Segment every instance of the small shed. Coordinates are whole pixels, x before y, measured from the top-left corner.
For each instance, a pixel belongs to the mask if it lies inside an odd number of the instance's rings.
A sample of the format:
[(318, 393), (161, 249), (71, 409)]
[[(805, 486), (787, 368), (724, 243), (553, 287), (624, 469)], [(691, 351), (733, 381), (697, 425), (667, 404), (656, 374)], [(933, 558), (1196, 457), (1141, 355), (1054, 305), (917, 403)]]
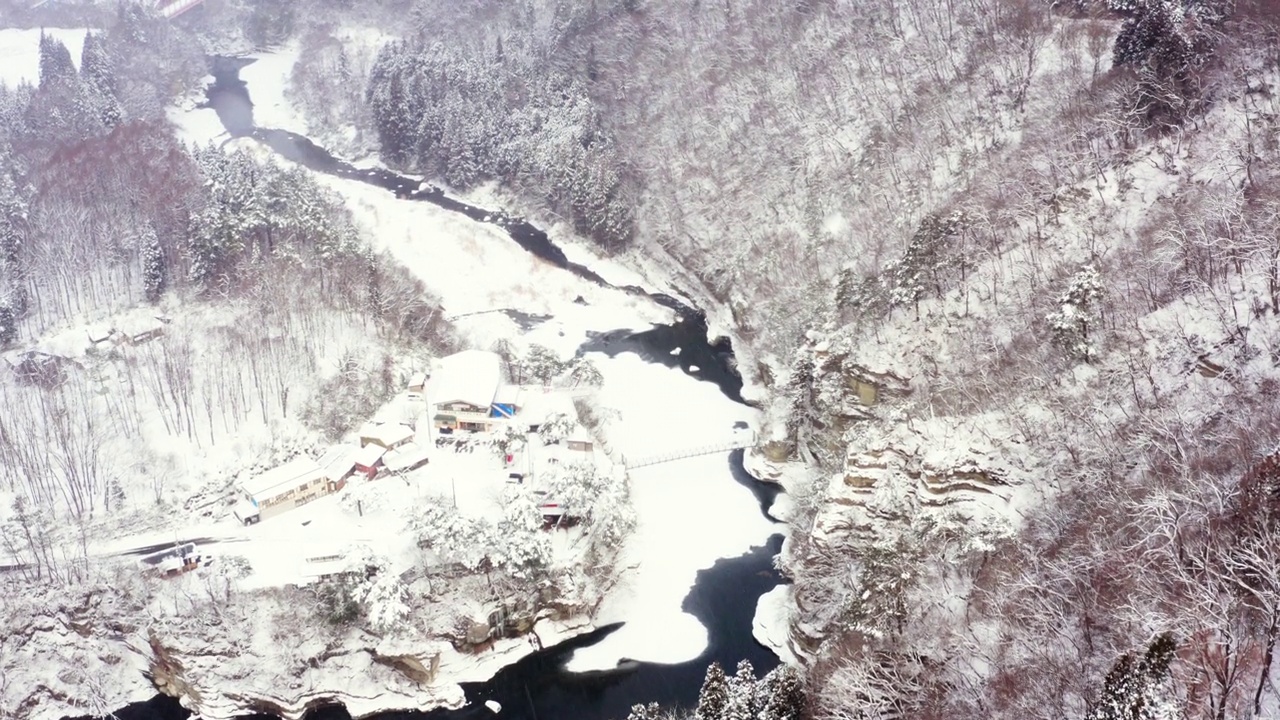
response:
[(566, 440), (566, 446), (568, 450), (579, 452), (592, 452), (594, 449), (594, 440), (588, 432), (583, 427), (578, 427)]
[(116, 331), (114, 327), (107, 325), (95, 325), (86, 329), (87, 336), (91, 345), (95, 346), (109, 341)]
[(387, 450), (393, 449), (412, 441), (416, 434), (414, 428), (398, 423), (385, 423), (381, 424), (366, 425), (361, 431), (360, 436), (361, 448), (371, 444), (378, 445)]
[(424, 391), (427, 378), (427, 374), (424, 372), (419, 372), (414, 374), (410, 377), (407, 390), (411, 393), (415, 393), (420, 394)]
[(388, 452), (383, 458), (383, 463), (387, 470), (394, 474), (398, 474), (420, 468), (430, 462), (426, 449), (419, 446), (415, 443), (408, 443), (396, 449)]
[(379, 444), (371, 443), (356, 451), (354, 458), (354, 471), (363, 475), (368, 479), (375, 477), (379, 469), (383, 464), (383, 459), (388, 450)]

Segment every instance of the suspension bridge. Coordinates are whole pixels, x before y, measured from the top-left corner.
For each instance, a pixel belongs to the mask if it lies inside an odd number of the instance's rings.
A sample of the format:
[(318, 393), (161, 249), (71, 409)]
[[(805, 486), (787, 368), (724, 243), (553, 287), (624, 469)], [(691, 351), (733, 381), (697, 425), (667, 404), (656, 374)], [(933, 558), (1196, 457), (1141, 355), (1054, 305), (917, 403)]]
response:
[(188, 11), (202, 4), (204, 0), (157, 0), (155, 6), (158, 13), (163, 17), (171, 19)]
[(661, 464), (689, 458), (722, 453), (752, 447), (757, 444), (757, 437), (755, 431), (745, 431), (736, 434), (731, 438), (719, 442), (696, 446), (678, 448), (654, 454), (634, 457), (622, 456), (620, 461), (628, 470)]

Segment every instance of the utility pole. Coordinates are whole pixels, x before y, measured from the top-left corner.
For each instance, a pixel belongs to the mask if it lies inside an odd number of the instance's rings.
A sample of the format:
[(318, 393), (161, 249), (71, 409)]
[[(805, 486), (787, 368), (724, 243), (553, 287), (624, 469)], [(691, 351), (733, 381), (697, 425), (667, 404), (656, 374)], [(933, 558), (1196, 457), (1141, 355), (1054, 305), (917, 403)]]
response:
[(452, 491), (453, 507), (456, 511), (457, 508), (456, 489), (456, 478), (451, 476), (451, 485)]

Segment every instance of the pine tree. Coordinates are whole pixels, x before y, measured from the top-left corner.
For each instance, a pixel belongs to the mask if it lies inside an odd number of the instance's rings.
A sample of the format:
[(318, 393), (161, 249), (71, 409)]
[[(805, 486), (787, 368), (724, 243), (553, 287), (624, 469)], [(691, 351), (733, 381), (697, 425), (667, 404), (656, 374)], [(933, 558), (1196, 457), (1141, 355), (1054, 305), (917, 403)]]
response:
[(756, 716), (759, 710), (756, 693), (756, 679), (753, 667), (746, 659), (739, 662), (734, 677), (729, 680), (729, 688), (728, 701), (724, 713), (724, 720), (756, 720)]
[(8, 301), (0, 302), (0, 347), (6, 346), (14, 342), (17, 338), (18, 333), (16, 313)]
[(761, 706), (759, 720), (799, 720), (805, 701), (803, 689), (799, 674), (792, 666), (780, 665), (764, 677), (759, 684), (758, 700)]
[(168, 282), (168, 272), (165, 264), (163, 252), (158, 239), (154, 230), (147, 228), (139, 243), (142, 253), (144, 293), (148, 302), (156, 303), (167, 288)]
[(122, 118), (122, 112), (118, 98), (118, 84), (113, 64), (102, 35), (89, 32), (86, 36), (82, 52), (80, 72), (90, 104), (104, 126), (110, 128), (119, 124)]
[[(22, 241), (22, 228), (26, 213), (26, 207), (19, 196), (14, 183), (7, 172), (0, 171), (0, 267), (11, 267), (18, 262)], [(5, 167), (5, 158), (0, 157), (0, 168)]]
[(728, 680), (721, 666), (717, 663), (712, 663), (707, 670), (695, 712), (696, 720), (726, 720), (725, 713), (729, 703), (729, 687)]
[(1069, 358), (1089, 362), (1095, 358), (1096, 350), (1089, 335), (1094, 322), (1101, 316), (1100, 303), (1104, 290), (1099, 272), (1091, 266), (1085, 266), (1072, 277), (1068, 288), (1057, 300), (1058, 309), (1046, 317), (1054, 341)]
[(61, 84), (68, 83), (76, 77), (76, 70), (69, 51), (63, 43), (52, 36), (46, 35), (42, 32), (39, 42), (39, 86), (41, 90), (46, 90)]

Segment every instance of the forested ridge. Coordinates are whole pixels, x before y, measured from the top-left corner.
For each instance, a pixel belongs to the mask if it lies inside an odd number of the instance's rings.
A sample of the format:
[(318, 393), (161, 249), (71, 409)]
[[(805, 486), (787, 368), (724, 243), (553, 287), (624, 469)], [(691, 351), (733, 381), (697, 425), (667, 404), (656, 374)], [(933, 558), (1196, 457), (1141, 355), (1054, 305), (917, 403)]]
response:
[[(547, 214), (584, 207), (561, 189), (555, 155), (537, 164), (550, 183), (522, 174), (523, 144), (568, 148), (593, 188), (624, 207), (633, 231), (603, 238), (580, 212), (573, 226), (609, 247), (670, 254), (730, 310), (758, 365), (747, 370), (771, 386), (775, 436), (766, 453), (779, 467), (803, 459), (813, 479), (788, 485), (797, 506), (782, 566), (795, 578), (792, 642), (808, 671), (807, 716), (823, 718), (935, 717), (1244, 718), (1280, 713), (1271, 677), (1280, 594), (1268, 559), (1280, 544), (1255, 489), (1277, 443), (1273, 398), (1277, 321), (1273, 195), (1277, 16), (1268, 2), (1116, 2), (703, 3), (631, 0), (574, 4), (414, 3), (416, 26), (380, 55), (368, 84), (381, 146), (391, 159), (458, 184), (495, 179)], [(536, 120), (549, 99), (574, 121), (574, 144)], [(402, 93), (427, 103), (404, 118), (377, 108)], [(727, 716), (700, 706), (703, 720)]]

